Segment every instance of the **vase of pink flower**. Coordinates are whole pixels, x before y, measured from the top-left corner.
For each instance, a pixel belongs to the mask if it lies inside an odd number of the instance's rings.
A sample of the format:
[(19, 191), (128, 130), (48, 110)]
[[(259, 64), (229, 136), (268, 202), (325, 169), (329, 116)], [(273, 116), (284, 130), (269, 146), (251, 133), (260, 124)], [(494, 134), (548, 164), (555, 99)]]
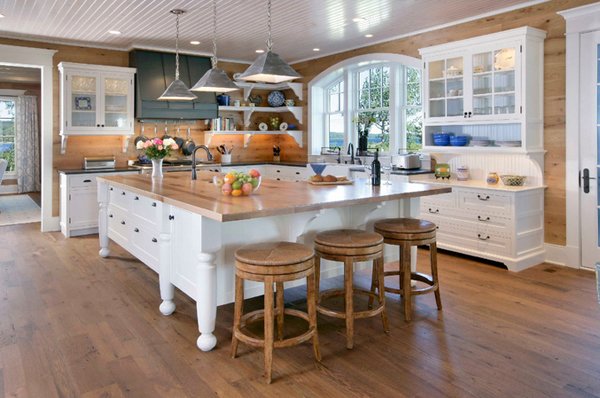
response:
[(144, 142), (140, 141), (136, 145), (137, 150), (143, 150), (145, 154), (152, 162), (153, 167), (152, 172), (152, 177), (163, 177), (162, 167), (163, 159), (170, 154), (172, 150), (177, 150), (178, 146), (173, 138), (167, 138), (163, 140), (159, 138), (153, 138), (155, 139), (148, 140)]

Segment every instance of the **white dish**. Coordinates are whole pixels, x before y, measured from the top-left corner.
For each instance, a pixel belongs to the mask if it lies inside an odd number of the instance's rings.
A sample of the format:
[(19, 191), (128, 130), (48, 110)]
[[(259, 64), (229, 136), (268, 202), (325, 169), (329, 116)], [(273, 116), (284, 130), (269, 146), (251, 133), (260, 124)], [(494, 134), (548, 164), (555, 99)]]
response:
[(268, 126), (265, 122), (261, 122), (258, 126), (259, 130), (262, 131), (266, 131), (268, 130)]
[(288, 124), (286, 122), (282, 122), (279, 127), (280, 131), (286, 131), (288, 128)]

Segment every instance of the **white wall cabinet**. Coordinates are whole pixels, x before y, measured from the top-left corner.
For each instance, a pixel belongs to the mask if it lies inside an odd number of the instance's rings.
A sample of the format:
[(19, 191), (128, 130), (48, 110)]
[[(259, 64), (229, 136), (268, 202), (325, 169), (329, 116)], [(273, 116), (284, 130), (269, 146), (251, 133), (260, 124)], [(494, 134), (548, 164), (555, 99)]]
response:
[[(71, 174), (60, 173), (60, 224), (61, 232), (67, 237), (98, 233), (98, 211), (97, 188), (96, 177), (101, 176), (112, 175), (112, 173), (93, 173)], [(126, 174), (138, 174), (137, 170), (130, 172), (123, 172)]]
[[(69, 63), (61, 62), (59, 66), (61, 89), (61, 128), (60, 133), (62, 140), (61, 153), (65, 151), (68, 137), (74, 135), (117, 135), (130, 136), (134, 134), (134, 81), (135, 69), (131, 68)], [(126, 140), (123, 148), (126, 150)]]

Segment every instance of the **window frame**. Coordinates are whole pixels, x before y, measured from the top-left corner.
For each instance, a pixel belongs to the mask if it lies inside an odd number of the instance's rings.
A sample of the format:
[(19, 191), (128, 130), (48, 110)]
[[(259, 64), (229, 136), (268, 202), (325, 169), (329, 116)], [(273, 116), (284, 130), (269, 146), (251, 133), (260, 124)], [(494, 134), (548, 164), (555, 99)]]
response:
[[(346, 95), (344, 78), (340, 77), (332, 83), (325, 87), (324, 92), (325, 90), (324, 123), (325, 128), (324, 131), (323, 143), (325, 144), (329, 143), (329, 136), (331, 132), (329, 126), (329, 120), (331, 116), (337, 114), (342, 115), (342, 119), (345, 120), (346, 108), (345, 104), (346, 100)], [(337, 93), (338, 97), (338, 111), (332, 112), (331, 109), (331, 95), (329, 92), (333, 87), (339, 85), (342, 91)], [(345, 129), (344, 127), (344, 143), (342, 144), (345, 148)]]
[[(15, 158), (16, 156), (16, 135), (17, 133), (16, 128), (17, 108), (16, 106), (17, 98), (9, 95), (0, 95), (0, 101), (10, 101), (15, 103), (15, 115), (13, 119), (13, 150), (15, 153)], [(11, 171), (7, 169), (5, 172), (4, 177), (13, 177), (17, 175), (16, 162), (15, 165), (15, 169)]]
[(407, 100), (407, 81), (406, 72), (411, 68), (419, 71), (420, 81), (420, 99), (422, 103), (423, 85), (423, 62), (419, 59), (399, 54), (376, 53), (359, 56), (343, 61), (325, 70), (309, 83), (309, 132), (308, 136), (309, 150), (309, 155), (320, 156), (320, 150), (328, 141), (328, 133), (327, 118), (329, 114), (329, 101), (326, 90), (343, 80), (345, 102), (344, 107), (344, 148), (351, 142), (357, 147), (358, 141), (358, 134), (355, 126), (352, 122), (352, 118), (358, 114), (358, 104), (359, 77), (360, 70), (390, 66), (390, 97), (389, 101), (390, 123), (390, 136), (390, 150), (382, 153), (382, 155), (395, 155), (398, 150), (407, 147), (406, 121), (405, 113), (408, 108), (417, 108), (423, 113), (422, 105), (408, 105)]

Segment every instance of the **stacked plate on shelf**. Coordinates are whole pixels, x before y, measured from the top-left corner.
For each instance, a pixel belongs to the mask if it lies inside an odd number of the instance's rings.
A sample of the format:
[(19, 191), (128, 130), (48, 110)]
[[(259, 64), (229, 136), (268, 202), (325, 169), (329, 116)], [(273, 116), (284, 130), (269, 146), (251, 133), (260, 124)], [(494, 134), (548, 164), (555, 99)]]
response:
[(498, 141), (498, 140), (494, 142), (499, 146), (504, 147), (521, 147), (522, 140), (510, 140)]
[(470, 141), (472, 146), (476, 146), (481, 147), (488, 146), (491, 144), (491, 140), (490, 140), (486, 137), (472, 137), (471, 141)]

